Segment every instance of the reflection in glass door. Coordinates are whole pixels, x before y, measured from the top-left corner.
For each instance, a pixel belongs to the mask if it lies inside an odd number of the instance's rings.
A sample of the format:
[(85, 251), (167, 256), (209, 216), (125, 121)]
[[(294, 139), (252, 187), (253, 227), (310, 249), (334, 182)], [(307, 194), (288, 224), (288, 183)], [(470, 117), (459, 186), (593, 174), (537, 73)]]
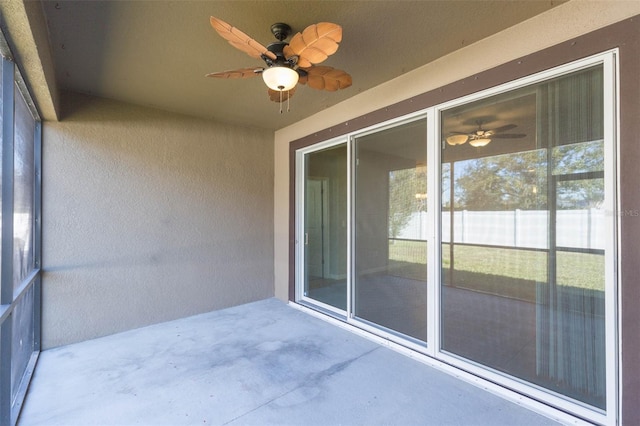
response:
[(356, 318), (422, 342), (427, 342), (427, 190), (426, 168), (427, 134), (426, 120), (422, 119), (391, 128), (355, 138), (354, 142), (355, 162), (355, 182), (354, 219), (355, 225), (354, 298)]
[(346, 143), (323, 150), (309, 153), (304, 156), (305, 179), (304, 188), (304, 288), (303, 293), (304, 297), (342, 311), (346, 311), (347, 295), (347, 148)]

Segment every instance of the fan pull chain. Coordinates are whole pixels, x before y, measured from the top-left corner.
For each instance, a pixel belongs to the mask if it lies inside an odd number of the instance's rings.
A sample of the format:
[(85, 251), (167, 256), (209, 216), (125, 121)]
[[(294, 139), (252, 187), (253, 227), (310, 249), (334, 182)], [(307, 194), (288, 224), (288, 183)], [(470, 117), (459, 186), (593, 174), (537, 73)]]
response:
[[(284, 87), (283, 86), (279, 86), (279, 98), (280, 114), (284, 113), (283, 112), (282, 103), (283, 105), (283, 91)], [(290, 112), (290, 90), (288, 90), (287, 93), (287, 112)]]

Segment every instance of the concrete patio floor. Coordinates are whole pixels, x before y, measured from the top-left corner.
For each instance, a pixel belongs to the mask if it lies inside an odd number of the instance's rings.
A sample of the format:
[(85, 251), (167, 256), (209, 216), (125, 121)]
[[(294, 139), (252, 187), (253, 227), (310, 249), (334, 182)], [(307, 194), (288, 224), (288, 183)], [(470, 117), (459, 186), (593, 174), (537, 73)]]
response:
[(432, 367), (293, 308), (274, 298), (253, 303), (147, 327), (42, 352), (19, 421), (19, 426), (36, 425), (259, 425), (283, 424), (296, 425), (555, 425), (554, 421)]

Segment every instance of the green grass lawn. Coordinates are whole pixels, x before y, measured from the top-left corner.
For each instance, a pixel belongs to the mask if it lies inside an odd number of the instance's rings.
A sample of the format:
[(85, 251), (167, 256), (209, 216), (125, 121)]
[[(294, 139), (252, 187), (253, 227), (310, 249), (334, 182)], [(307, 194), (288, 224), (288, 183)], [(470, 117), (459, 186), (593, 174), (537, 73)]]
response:
[[(504, 248), (492, 248), (457, 245), (454, 249), (453, 283), (451, 282), (450, 253), (448, 244), (443, 244), (442, 255), (442, 277), (445, 284), (531, 301), (536, 301), (536, 283), (547, 283), (547, 252), (520, 250)], [(604, 256), (594, 254), (557, 252), (557, 285), (599, 291), (604, 291)], [(389, 266), (392, 273), (419, 280), (426, 280), (426, 242), (418, 241), (400, 241), (396, 240), (389, 243)]]

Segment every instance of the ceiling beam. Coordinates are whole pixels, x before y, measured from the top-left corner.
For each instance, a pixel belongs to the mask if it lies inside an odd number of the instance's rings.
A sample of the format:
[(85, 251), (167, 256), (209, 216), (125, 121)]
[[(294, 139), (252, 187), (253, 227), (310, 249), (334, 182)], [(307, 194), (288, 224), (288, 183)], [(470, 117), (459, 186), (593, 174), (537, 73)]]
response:
[(42, 6), (41, 1), (3, 0), (0, 4), (0, 25), (10, 47), (13, 59), (17, 64), (24, 78), (27, 82), (41, 118), (46, 121), (57, 121), (60, 116), (60, 97), (55, 78), (55, 71), (49, 41), (47, 26)]

